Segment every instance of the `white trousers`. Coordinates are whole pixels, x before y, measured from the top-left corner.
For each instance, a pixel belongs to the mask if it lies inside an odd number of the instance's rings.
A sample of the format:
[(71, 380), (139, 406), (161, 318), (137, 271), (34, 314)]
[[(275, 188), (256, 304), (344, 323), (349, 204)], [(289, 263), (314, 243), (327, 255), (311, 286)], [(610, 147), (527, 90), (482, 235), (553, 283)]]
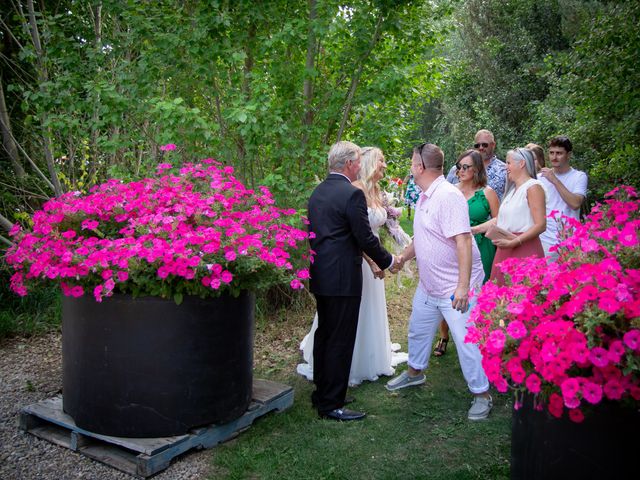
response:
[(409, 352), (408, 365), (417, 370), (425, 370), (428, 365), (431, 349), (440, 321), (444, 318), (449, 327), (449, 332), (455, 343), (462, 372), (470, 391), (475, 394), (484, 393), (489, 389), (489, 383), (481, 364), (481, 353), (476, 345), (463, 342), (467, 332), (467, 324), (471, 310), (476, 304), (475, 298), (471, 299), (468, 312), (462, 313), (454, 309), (450, 298), (431, 297), (419, 285), (414, 296), (412, 313), (410, 318), (408, 338), (408, 348)]
[(545, 256), (550, 260), (548, 261), (554, 261), (558, 260), (559, 256), (558, 251), (550, 252), (549, 249), (556, 244), (550, 244), (543, 241), (541, 241)]

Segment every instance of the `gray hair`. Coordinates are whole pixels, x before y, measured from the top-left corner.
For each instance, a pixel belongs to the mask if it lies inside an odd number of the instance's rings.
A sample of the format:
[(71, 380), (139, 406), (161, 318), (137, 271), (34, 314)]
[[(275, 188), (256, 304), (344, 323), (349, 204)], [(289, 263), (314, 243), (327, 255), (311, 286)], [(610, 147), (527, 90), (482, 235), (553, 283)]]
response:
[(361, 152), (361, 150), (359, 146), (351, 142), (345, 141), (340, 141), (331, 146), (328, 156), (328, 162), (329, 170), (332, 171), (342, 172), (348, 160), (356, 161)]
[[(507, 156), (510, 156), (517, 161), (521, 161), (525, 163), (525, 167), (530, 177), (534, 179), (538, 179), (537, 178), (534, 153), (530, 150), (525, 148), (516, 148), (507, 152)], [(505, 192), (505, 196), (511, 189), (515, 187), (515, 184), (507, 179)]]

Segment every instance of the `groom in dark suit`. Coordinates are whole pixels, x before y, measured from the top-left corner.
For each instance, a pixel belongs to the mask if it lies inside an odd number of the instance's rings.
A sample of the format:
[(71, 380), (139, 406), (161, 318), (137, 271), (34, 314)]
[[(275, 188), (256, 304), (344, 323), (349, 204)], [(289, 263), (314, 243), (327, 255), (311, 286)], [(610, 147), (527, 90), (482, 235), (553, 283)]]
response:
[(310, 290), (315, 296), (317, 304), (318, 324), (314, 339), (313, 362), (315, 390), (312, 395), (312, 402), (321, 417), (343, 421), (363, 419), (366, 414), (344, 408), (352, 357), (356, 334), (362, 289), (362, 273), (363, 251), (382, 269), (401, 264), (401, 259), (396, 259), (380, 245), (379, 241), (372, 233), (368, 218), (366, 200), (363, 191), (353, 186), (351, 182), (357, 179), (360, 168), (360, 147), (350, 142), (343, 141), (332, 145), (328, 157), (330, 175), (313, 191), (308, 204), (309, 228), (316, 236), (310, 240), (311, 249), (315, 251), (315, 259), (311, 266)]

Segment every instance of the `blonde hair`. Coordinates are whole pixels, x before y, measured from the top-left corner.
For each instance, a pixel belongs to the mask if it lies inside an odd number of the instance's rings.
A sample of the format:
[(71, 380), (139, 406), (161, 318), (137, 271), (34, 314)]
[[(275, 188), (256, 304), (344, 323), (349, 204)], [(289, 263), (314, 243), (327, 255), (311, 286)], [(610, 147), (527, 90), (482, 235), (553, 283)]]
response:
[(363, 147), (361, 150), (362, 154), (361, 159), (361, 167), (358, 177), (363, 186), (363, 190), (368, 204), (378, 206), (382, 205), (381, 190), (379, 186), (378, 181), (374, 178), (378, 170), (378, 163), (383, 157), (383, 153), (380, 148), (374, 147)]
[(529, 143), (524, 147), (532, 151), (537, 160), (540, 167), (545, 167), (545, 156), (544, 151), (542, 147), (538, 145), (533, 143)]

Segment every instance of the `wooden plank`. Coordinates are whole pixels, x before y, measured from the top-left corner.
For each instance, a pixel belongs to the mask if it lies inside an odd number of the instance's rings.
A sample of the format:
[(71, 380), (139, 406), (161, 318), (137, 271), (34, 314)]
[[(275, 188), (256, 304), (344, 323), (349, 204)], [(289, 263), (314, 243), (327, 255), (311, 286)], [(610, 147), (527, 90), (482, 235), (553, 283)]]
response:
[(265, 403), (266, 402), (271, 401), (288, 392), (294, 389), (291, 387), (280, 383), (259, 379), (254, 379), (253, 386), (252, 399), (257, 402)]
[(255, 378), (253, 388), (253, 399), (248, 409), (241, 417), (223, 425), (212, 425), (195, 429), (185, 435), (159, 438), (128, 438), (108, 436), (86, 431), (78, 427), (70, 416), (64, 413), (61, 395), (23, 408), (20, 419), (20, 428), (63, 447), (72, 449), (88, 457), (140, 478), (146, 478), (168, 467), (174, 458), (192, 449), (210, 448), (218, 444), (229, 440), (249, 428), (255, 419), (274, 410), (281, 411), (292, 406), (294, 398), (293, 387)]
[(60, 446), (67, 448), (71, 448), (71, 440), (69, 431), (61, 427), (54, 425), (42, 425), (29, 430), (28, 432), (38, 437)]
[(63, 405), (62, 396), (59, 395), (28, 406), (23, 409), (23, 412), (40, 418), (63, 427), (82, 433), (84, 435), (91, 437), (121, 446), (125, 448), (149, 455), (153, 455), (188, 438), (188, 434), (178, 436), (151, 438), (136, 438), (109, 436), (88, 431), (78, 427), (72, 417), (67, 414), (63, 411)]
[(125, 449), (101, 441), (100, 443), (90, 444), (79, 449), (79, 453), (131, 475), (138, 476), (137, 459), (135, 454)]

